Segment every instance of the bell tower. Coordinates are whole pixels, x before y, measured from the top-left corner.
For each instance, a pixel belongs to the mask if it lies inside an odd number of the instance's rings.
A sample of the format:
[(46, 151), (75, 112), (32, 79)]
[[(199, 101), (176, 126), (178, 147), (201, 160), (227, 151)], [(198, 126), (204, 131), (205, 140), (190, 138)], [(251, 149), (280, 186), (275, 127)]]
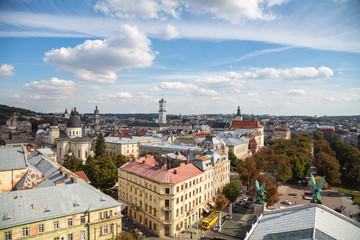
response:
[(163, 98), (162, 96), (162, 98), (159, 102), (159, 117), (158, 122), (161, 123), (166, 123), (166, 102)]

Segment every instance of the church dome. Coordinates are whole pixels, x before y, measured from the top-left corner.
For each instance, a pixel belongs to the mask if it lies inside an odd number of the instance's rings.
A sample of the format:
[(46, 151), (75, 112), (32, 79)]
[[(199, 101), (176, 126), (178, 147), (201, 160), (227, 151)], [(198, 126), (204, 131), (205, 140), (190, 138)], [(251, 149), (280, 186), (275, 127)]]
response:
[(67, 123), (67, 127), (74, 128), (81, 128), (81, 120), (77, 117), (70, 117)]
[(58, 126), (58, 123), (56, 119), (54, 118), (56, 117), (53, 117), (50, 123), (50, 126)]

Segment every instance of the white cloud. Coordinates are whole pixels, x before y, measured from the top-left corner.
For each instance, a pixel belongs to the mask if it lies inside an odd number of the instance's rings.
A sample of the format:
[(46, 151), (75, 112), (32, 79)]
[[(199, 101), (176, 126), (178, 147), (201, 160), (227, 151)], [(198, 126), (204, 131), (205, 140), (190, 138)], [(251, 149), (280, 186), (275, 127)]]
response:
[(102, 40), (88, 40), (81, 44), (80, 44), (73, 48), (68, 47), (68, 48), (53, 49), (45, 53), (44, 62), (57, 65), (64, 71), (71, 71), (78, 79), (86, 81), (105, 82), (115, 82), (117, 79), (116, 71), (128, 68), (139, 68), (152, 65), (155, 55), (150, 46), (151, 42), (144, 33), (140, 32), (137, 28), (125, 24), (121, 26), (122, 35), (113, 38)]
[(123, 100), (130, 99), (132, 98), (132, 94), (131, 94), (127, 92), (119, 92), (117, 93), (108, 95), (109, 98), (115, 99), (119, 99)]
[(276, 5), (280, 5), (288, 2), (290, 0), (267, 0), (267, 5), (270, 7)]
[(195, 81), (197, 84), (210, 86), (213, 87), (239, 87), (243, 86), (246, 82), (241, 74), (234, 72), (226, 72), (224, 76), (212, 77), (200, 78)]
[(11, 102), (14, 103), (24, 103), (27, 101), (20, 96), (21, 95), (15, 94), (11, 96), (7, 99)]
[(258, 20), (256, 19), (264, 20), (272, 20), (276, 18), (271, 14), (269, 9), (272, 5), (285, 3), (287, 1), (275, 0), (269, 0), (267, 5), (268, 7), (265, 6), (263, 0), (224, 0), (220, 1), (212, 0), (186, 0), (187, 5), (187, 9), (193, 12), (198, 13), (211, 13), (214, 17), (219, 19), (223, 19), (231, 23), (236, 24), (240, 23), (245, 20)]
[(249, 97), (254, 97), (258, 96), (258, 93), (254, 92), (251, 92), (249, 93), (248, 94)]
[(32, 95), (31, 94), (30, 99), (32, 99), (36, 100), (41, 99), (41, 96), (39, 95)]
[(6, 64), (4, 64), (0, 66), (0, 76), (11, 76), (15, 75), (14, 72), (14, 66), (12, 65)]
[(101, 0), (96, 3), (95, 8), (96, 11), (102, 12), (107, 15), (114, 16), (127, 19), (131, 18), (154, 19), (162, 18), (163, 19), (170, 15), (178, 19), (178, 14), (177, 9), (178, 5), (178, 1), (172, 0), (117, 0)]
[(48, 81), (44, 80), (40, 81), (34, 81), (23, 85), (23, 89), (33, 96), (32, 99), (51, 99), (56, 100), (65, 99), (70, 96), (74, 94), (76, 90), (74, 81), (68, 80), (64, 80), (53, 77)]
[(189, 92), (190, 91), (196, 94), (201, 95), (218, 95), (218, 93), (216, 91), (198, 87), (197, 85), (191, 83), (173, 82), (162, 82), (160, 83), (160, 87), (161, 89), (176, 90), (180, 90), (185, 92)]
[(306, 92), (302, 89), (291, 89), (285, 93), (288, 95), (301, 96), (307, 95), (306, 94)]
[(162, 36), (164, 39), (169, 40), (173, 39), (178, 38), (181, 36), (177, 29), (172, 25), (168, 24), (166, 27), (166, 28), (163, 33)]
[(155, 86), (156, 87), (149, 88), (148, 91), (153, 92), (159, 92), (162, 90), (160, 88)]
[(88, 100), (87, 103), (93, 103), (100, 104), (104, 103), (104, 101), (98, 100)]
[(264, 69), (255, 69), (251, 72), (245, 72), (243, 75), (244, 78), (249, 79), (269, 79), (292, 80), (308, 80), (326, 78), (333, 76), (333, 71), (329, 68), (322, 66), (317, 69), (313, 67), (296, 67), (288, 69), (262, 68)]

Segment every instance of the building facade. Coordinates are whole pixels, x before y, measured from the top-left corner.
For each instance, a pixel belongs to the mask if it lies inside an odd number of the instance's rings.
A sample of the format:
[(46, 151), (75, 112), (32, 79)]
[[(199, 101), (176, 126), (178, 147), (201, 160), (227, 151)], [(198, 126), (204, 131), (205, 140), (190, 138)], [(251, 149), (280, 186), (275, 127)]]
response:
[(159, 102), (159, 116), (158, 123), (166, 123), (166, 101), (162, 98)]
[(215, 164), (212, 164), (212, 160), (207, 157), (208, 164), (205, 169), (201, 169), (200, 164), (195, 165), (194, 163), (182, 164), (178, 167), (167, 169), (167, 165), (162, 163), (157, 162), (155, 158), (151, 157), (149, 158), (141, 158), (123, 165), (119, 170), (119, 190), (118, 195), (120, 200), (128, 205), (127, 214), (134, 220), (160, 237), (176, 237), (182, 231), (193, 225), (202, 218), (204, 212), (209, 212), (214, 205), (215, 197), (230, 180), (230, 162), (218, 160)]
[(75, 107), (71, 112), (69, 120), (67, 121), (66, 136), (57, 138), (56, 142), (57, 146), (57, 161), (62, 164), (64, 160), (67, 155), (72, 155), (81, 159), (85, 164), (86, 158), (90, 155), (91, 147), (91, 140), (88, 136), (83, 137), (81, 122), (79, 113), (76, 111)]
[(143, 144), (154, 143), (159, 143), (162, 141), (158, 139), (151, 137), (142, 137), (132, 136), (131, 138), (111, 137), (105, 137), (106, 149), (106, 155), (109, 156), (116, 156), (120, 154), (124, 155), (128, 157), (134, 157), (136, 158), (140, 156), (139, 146)]

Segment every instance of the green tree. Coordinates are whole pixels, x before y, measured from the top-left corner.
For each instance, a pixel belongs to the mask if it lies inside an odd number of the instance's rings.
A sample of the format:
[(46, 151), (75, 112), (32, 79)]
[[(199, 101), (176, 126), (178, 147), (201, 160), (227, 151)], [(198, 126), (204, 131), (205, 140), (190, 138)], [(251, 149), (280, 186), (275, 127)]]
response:
[(313, 134), (313, 139), (316, 140), (324, 140), (324, 136), (323, 132), (319, 131), (315, 131)]
[(254, 158), (250, 157), (248, 158), (246, 158), (244, 162), (241, 161), (237, 166), (237, 170), (240, 176), (240, 179), (244, 185), (249, 186), (256, 178), (259, 175), (260, 171), (257, 167), (257, 163), (255, 162)]
[(104, 137), (100, 131), (100, 133), (96, 141), (95, 150), (95, 154), (96, 158), (99, 157), (105, 157), (106, 147), (105, 141)]
[(73, 156), (69, 156), (68, 154), (64, 160), (63, 166), (70, 170), (74, 172), (75, 171), (82, 171), (84, 166), (83, 165), (82, 160)]
[(121, 233), (116, 236), (115, 240), (136, 240), (136, 238), (132, 233), (128, 232), (123, 232), (125, 233)]
[(330, 146), (327, 141), (323, 140), (316, 140), (314, 143), (314, 153), (315, 157), (319, 152), (324, 152), (331, 155), (332, 153), (331, 147)]
[(306, 177), (311, 167), (311, 160), (312, 160), (311, 156), (310, 156), (303, 152), (297, 152), (296, 154), (291, 156), (290, 158), (290, 162), (292, 171), (292, 179), (296, 182), (298, 182), (300, 180), (304, 180)]
[(93, 168), (93, 175), (89, 177), (91, 181), (94, 186), (103, 190), (113, 187), (116, 182), (117, 178), (117, 169), (115, 163), (109, 158), (99, 158), (94, 161), (94, 162), (92, 166)]
[(229, 201), (225, 196), (224, 194), (220, 193), (219, 193), (216, 198), (215, 204), (215, 208), (217, 211), (221, 211), (226, 206)]
[[(269, 206), (279, 201), (279, 194), (277, 190), (277, 187), (267, 178), (263, 175), (259, 175), (257, 178), (257, 182), (258, 180), (260, 187), (264, 181), (266, 182), (265, 185), (265, 192), (266, 190), (265, 196), (266, 194), (265, 200), (267, 204), (267, 206)], [(253, 186), (250, 191), (254, 196), (256, 194), (255, 187), (256, 186)]]
[(341, 176), (339, 169), (340, 169), (340, 165), (337, 159), (334, 157), (324, 152), (319, 152), (316, 156), (316, 164), (317, 174), (321, 176), (325, 176), (328, 183), (332, 184), (333, 183), (340, 183), (340, 174)]
[(291, 178), (292, 174), (292, 170), (291, 166), (290, 159), (287, 155), (283, 154), (278, 154), (270, 157), (269, 160), (268, 166), (266, 169), (266, 171), (270, 172), (276, 179), (284, 183), (289, 179)]
[(118, 168), (125, 164), (126, 162), (127, 164), (128, 158), (124, 155), (120, 154), (115, 157), (113, 157), (113, 160), (117, 168)]
[(240, 160), (238, 159), (234, 153), (235, 152), (229, 151), (228, 153), (228, 157), (231, 162), (231, 166), (236, 167)]
[(222, 192), (229, 201), (230, 199), (229, 213), (232, 214), (232, 203), (234, 203), (241, 194), (241, 192), (242, 184), (240, 180), (235, 180), (225, 185), (222, 191)]

